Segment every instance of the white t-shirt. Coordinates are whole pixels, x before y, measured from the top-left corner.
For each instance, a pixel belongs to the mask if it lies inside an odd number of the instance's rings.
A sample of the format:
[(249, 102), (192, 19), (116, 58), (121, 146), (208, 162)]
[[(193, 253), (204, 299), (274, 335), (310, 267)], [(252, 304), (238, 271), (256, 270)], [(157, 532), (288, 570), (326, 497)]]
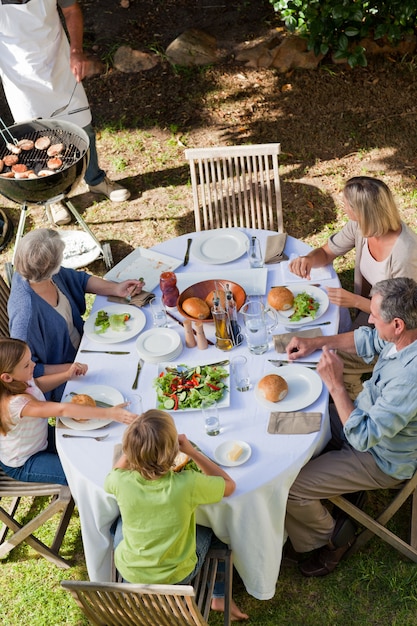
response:
[[(6, 435), (0, 435), (0, 458), (3, 463), (10, 467), (21, 467), (30, 457), (36, 453), (46, 449), (48, 442), (48, 420), (43, 418), (26, 417), (21, 417), (21, 412), (23, 408), (30, 400), (26, 395), (17, 395), (11, 396), (8, 407), (9, 411), (11, 428)], [(26, 393), (41, 401), (45, 401), (44, 395), (32, 379)]]
[(369, 250), (368, 241), (366, 238), (363, 248), (360, 263), (360, 272), (365, 279), (370, 285), (374, 285), (378, 282), (386, 279), (388, 273), (387, 270), (387, 266), (390, 254), (387, 258), (380, 262), (375, 260)]

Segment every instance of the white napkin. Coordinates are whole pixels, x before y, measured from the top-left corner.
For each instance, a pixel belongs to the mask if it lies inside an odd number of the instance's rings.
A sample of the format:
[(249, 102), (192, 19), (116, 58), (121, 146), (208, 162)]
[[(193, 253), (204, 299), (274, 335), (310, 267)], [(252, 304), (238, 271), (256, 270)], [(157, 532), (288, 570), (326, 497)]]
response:
[(288, 284), (302, 282), (308, 284), (309, 282), (316, 283), (324, 280), (333, 278), (331, 265), (319, 268), (312, 268), (310, 275), (310, 280), (306, 282), (306, 279), (300, 277), (293, 273), (288, 269), (289, 262), (282, 262), (281, 267), (283, 279), (283, 284)]

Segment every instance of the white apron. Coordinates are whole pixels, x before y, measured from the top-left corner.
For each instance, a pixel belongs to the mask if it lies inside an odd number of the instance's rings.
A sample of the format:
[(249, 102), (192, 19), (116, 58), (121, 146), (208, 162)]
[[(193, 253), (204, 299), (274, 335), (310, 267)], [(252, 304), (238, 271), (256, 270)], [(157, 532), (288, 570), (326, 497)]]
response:
[[(0, 72), (6, 97), (16, 123), (38, 118), (49, 118), (55, 110), (69, 102), (76, 80), (70, 69), (69, 57), (70, 49), (67, 37), (60, 21), (56, 0), (30, 0), (25, 4), (2, 4), (0, 0)], [(82, 84), (78, 83), (69, 108), (56, 117), (83, 127), (91, 123), (91, 114), (87, 98)]]

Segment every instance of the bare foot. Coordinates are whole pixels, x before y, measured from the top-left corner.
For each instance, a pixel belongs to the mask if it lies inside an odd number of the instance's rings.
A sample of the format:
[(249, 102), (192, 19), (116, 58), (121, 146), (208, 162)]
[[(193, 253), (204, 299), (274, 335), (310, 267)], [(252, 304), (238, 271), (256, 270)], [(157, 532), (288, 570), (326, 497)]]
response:
[[(237, 621), (250, 619), (248, 615), (244, 613), (238, 608), (233, 599), (231, 601), (231, 621)], [(215, 611), (224, 612), (224, 597), (218, 597), (212, 599), (211, 608)]]

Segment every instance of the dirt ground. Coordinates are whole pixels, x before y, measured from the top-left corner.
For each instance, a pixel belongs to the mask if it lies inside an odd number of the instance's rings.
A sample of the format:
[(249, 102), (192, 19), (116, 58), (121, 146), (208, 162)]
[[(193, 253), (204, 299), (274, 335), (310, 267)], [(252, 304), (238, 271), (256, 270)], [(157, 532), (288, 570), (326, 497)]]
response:
[[(224, 64), (207, 68), (173, 68), (162, 54), (169, 43), (188, 27), (199, 28), (215, 36), (222, 46), (231, 50), (233, 44), (253, 40), (281, 25), (267, 0), (131, 0), (129, 8), (124, 8), (115, 0), (81, 0), (85, 18), (85, 46), (106, 62), (105, 74), (85, 80), (97, 130), (100, 161), (110, 176), (125, 183), (132, 191), (131, 201), (119, 205), (95, 198), (81, 186), (74, 192), (73, 202), (98, 238), (110, 242), (116, 263), (136, 245), (150, 246), (165, 238), (193, 230), (193, 223), (189, 171), (183, 153), (185, 147), (279, 141), (281, 145), (281, 173), (285, 224), (289, 234), (303, 238), (313, 245), (340, 224), (338, 197), (345, 181), (352, 175), (369, 174), (383, 178), (397, 195), (404, 221), (417, 228), (417, 123), (417, 58), (388, 57), (371, 59), (367, 68), (350, 68), (325, 61), (314, 71), (294, 70), (284, 75), (270, 69), (250, 69), (236, 64), (231, 53)], [(113, 69), (111, 60), (115, 51), (123, 43), (139, 50), (158, 53), (160, 61), (154, 69), (142, 73), (124, 74)], [(29, 212), (25, 229), (45, 225), (43, 208), (35, 206)], [(21, 208), (2, 197), (1, 205), (7, 208), (16, 225)], [(89, 266), (89, 270), (100, 275), (106, 270), (100, 259)], [(4, 99), (0, 97), (1, 116), (10, 124), (11, 118)], [(1, 255), (1, 263), (10, 261), (13, 247), (12, 243)]]

